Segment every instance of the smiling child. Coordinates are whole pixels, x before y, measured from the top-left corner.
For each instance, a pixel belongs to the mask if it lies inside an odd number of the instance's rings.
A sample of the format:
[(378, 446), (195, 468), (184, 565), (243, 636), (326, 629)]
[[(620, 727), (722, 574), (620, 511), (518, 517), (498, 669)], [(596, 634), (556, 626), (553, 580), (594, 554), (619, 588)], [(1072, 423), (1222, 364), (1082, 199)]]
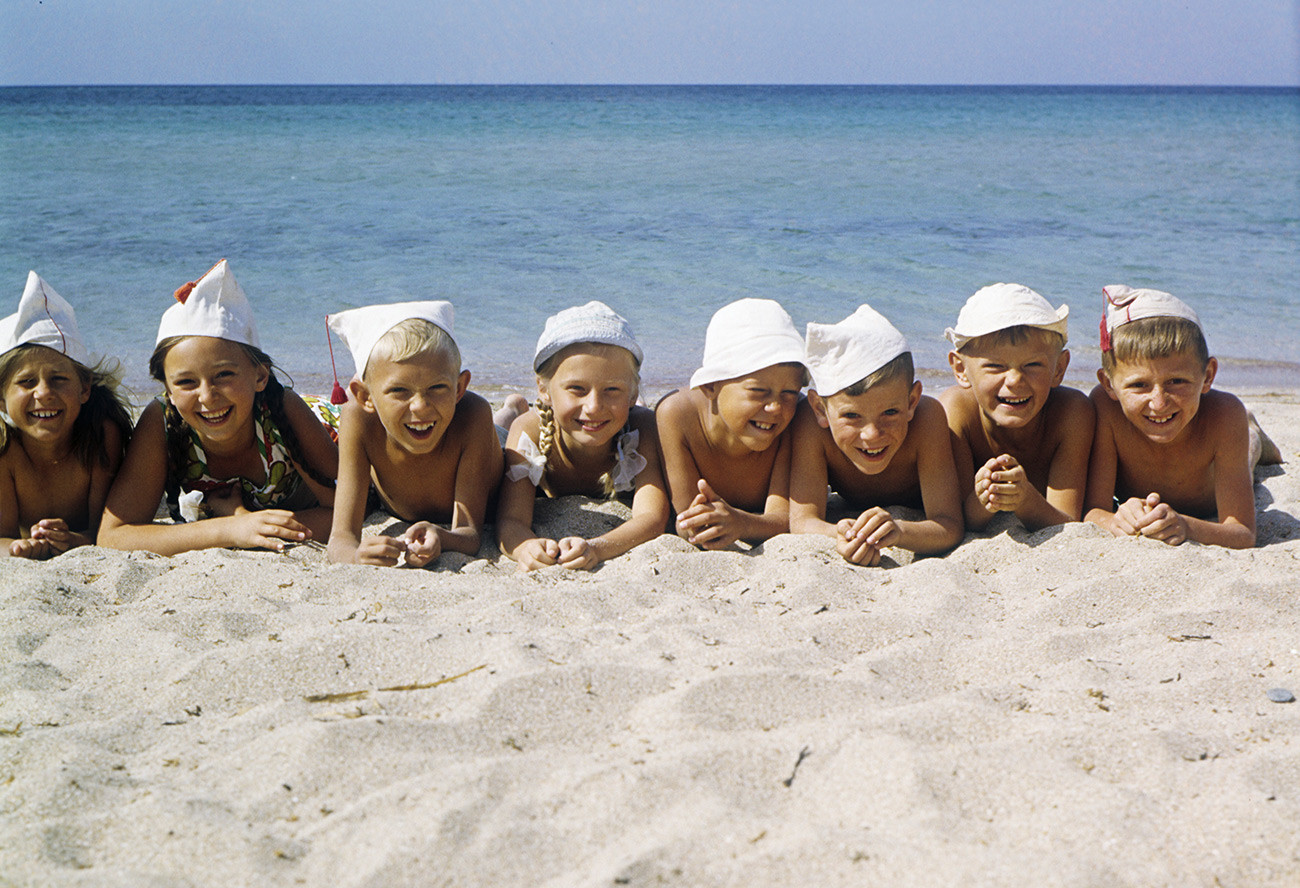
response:
[[(328, 556), (330, 560), (388, 566), (429, 564), (445, 550), (477, 554), (488, 505), (502, 474), (502, 453), (487, 401), (467, 390), (471, 373), (461, 367), (461, 354), (452, 336), (454, 311), (446, 301), (420, 301), (362, 307), (330, 315), (328, 325), (349, 347), (358, 373), (349, 383), (350, 399), (343, 406), (340, 421), (340, 468)], [(401, 538), (361, 534), (373, 484), (379, 506), (412, 524)]]
[(1081, 519), (1089, 455), (1095, 420), (1092, 405), (1082, 391), (1060, 386), (1070, 358), (1066, 345), (1067, 306), (1055, 309), (1037, 292), (1018, 284), (997, 283), (975, 292), (961, 309), (956, 327), (945, 332), (953, 347), (948, 358), (957, 382), (940, 395), (954, 439), (954, 455), (963, 492), (964, 513), (968, 528), (982, 529), (998, 511), (1014, 512), (1030, 530)]
[(1256, 538), (1250, 431), (1247, 410), (1235, 396), (1212, 388), (1218, 361), (1210, 356), (1198, 317), (1189, 306), (1166, 292), (1115, 285), (1103, 288), (1107, 308), (1101, 326), (1102, 368), (1091, 396), (1098, 415), (1088, 480), (1086, 518), (1118, 535), (1146, 536), (1174, 545), (1190, 540), (1233, 548), (1252, 548)]
[[(963, 523), (955, 468), (943, 409), (935, 399), (922, 395), (922, 384), (914, 378), (913, 358), (901, 333), (869, 305), (862, 305), (849, 317), (834, 325), (810, 323), (807, 329), (806, 359), (813, 384), (794, 421), (794, 475), (791, 483), (790, 528), (794, 533), (820, 533), (836, 538), (837, 551), (852, 564), (878, 565), (882, 549), (895, 546), (926, 554), (948, 550), (962, 539)], [(827, 484), (850, 505), (865, 511), (832, 525), (826, 521)], [(884, 507), (893, 505), (922, 508), (923, 520), (895, 520)]]
[(790, 426), (808, 375), (803, 363), (803, 341), (785, 310), (773, 300), (744, 298), (717, 310), (706, 330), (703, 366), (692, 376), (690, 390), (671, 393), (655, 408), (668, 488), (674, 510), (678, 535), (708, 550), (727, 547), (739, 540), (758, 542), (789, 530)]

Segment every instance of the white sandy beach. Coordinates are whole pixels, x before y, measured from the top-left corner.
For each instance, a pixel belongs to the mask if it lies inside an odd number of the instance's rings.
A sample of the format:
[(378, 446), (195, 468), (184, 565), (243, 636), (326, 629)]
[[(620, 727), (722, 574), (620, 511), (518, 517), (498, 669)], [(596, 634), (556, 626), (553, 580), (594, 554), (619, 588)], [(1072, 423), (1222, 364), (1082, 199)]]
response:
[[(302, 546), (285, 555), (220, 550), (168, 557), (85, 548), (44, 564), (0, 561), (0, 885), (31, 886), (859, 886), (1288, 886), (1300, 885), (1300, 703), (1271, 703), (1270, 688), (1300, 689), (1300, 392), (1245, 395), (1289, 463), (1258, 471), (1259, 547), (1242, 552), (1113, 537), (1082, 523), (1031, 534), (1006, 519), (944, 556), (873, 569), (846, 566), (822, 538), (781, 536), (750, 552), (702, 553), (667, 535), (587, 574), (550, 569), (524, 576), (488, 542), (477, 559), (451, 555), (429, 571), (325, 565), (321, 550)], [(546, 506), (557, 527), (613, 521), (619, 507), (568, 500)]]

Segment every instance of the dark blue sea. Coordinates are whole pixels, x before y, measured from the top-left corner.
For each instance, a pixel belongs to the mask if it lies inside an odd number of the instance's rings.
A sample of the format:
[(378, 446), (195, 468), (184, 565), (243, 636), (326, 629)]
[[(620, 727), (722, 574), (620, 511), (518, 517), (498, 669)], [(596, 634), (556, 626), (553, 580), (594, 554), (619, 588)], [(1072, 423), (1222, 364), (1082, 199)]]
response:
[(907, 335), (922, 368), (946, 368), (943, 334), (969, 293), (993, 281), (1018, 281), (1071, 308), (1072, 381), (1086, 386), (1097, 365), (1096, 333), (1102, 285), (1117, 283), (1171, 290), (1199, 310), (1227, 384), (1300, 387), (1300, 89), (917, 87), (243, 86), (0, 88), (0, 308), (11, 313), (32, 268), (75, 305), (91, 350), (120, 357), (131, 383), (149, 393), (145, 363), (171, 291), (225, 257), (256, 307), (263, 345), (304, 391), (324, 391), (330, 372), (323, 317), (330, 311), (381, 301), (445, 297), (456, 305), (458, 339), (479, 389), (529, 388), (532, 347), (548, 313), (598, 297), (630, 318), (645, 349), (644, 386), (651, 393), (684, 383), (698, 361), (708, 317), (720, 306), (743, 295), (777, 298), (799, 323), (839, 320), (865, 301), (884, 313)]

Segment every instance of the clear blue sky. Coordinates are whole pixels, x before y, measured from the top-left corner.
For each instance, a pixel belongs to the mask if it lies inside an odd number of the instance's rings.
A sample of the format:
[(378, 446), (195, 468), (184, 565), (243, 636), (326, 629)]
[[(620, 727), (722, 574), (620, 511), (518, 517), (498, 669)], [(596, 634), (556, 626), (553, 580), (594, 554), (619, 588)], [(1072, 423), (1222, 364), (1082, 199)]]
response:
[(747, 0), (293, 0), (0, 0), (0, 84), (209, 83), (916, 83), (1300, 85), (1300, 0)]

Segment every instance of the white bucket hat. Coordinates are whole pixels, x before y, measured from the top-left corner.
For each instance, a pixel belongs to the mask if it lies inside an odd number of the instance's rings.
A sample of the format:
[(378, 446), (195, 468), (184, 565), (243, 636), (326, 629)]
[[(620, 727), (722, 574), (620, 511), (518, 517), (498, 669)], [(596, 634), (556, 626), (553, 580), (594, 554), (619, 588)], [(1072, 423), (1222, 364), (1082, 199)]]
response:
[(597, 343), (621, 347), (632, 353), (638, 365), (643, 361), (643, 354), (626, 319), (601, 302), (593, 300), (584, 305), (565, 309), (549, 317), (537, 343), (533, 365), (535, 373), (552, 356), (567, 346), (579, 343)]
[(1115, 328), (1134, 321), (1155, 317), (1173, 317), (1188, 320), (1201, 328), (1199, 319), (1195, 311), (1181, 300), (1166, 292), (1150, 289), (1136, 289), (1123, 285), (1109, 285), (1103, 288), (1105, 311), (1101, 326), (1101, 349), (1109, 352), (1111, 335)]
[(364, 375), (373, 348), (384, 335), (402, 321), (413, 319), (425, 320), (437, 326), (454, 338), (454, 308), (450, 302), (443, 300), (426, 300), (366, 306), (329, 315), (327, 321), (329, 328), (335, 332), (351, 352), (358, 377)]
[(828, 397), (858, 382), (909, 350), (906, 339), (886, 318), (867, 304), (863, 304), (850, 316), (835, 324), (808, 323), (807, 327), (806, 362), (812, 378), (813, 387), (821, 397)]
[(190, 336), (204, 336), (224, 339), (259, 347), (251, 306), (244, 293), (223, 259), (198, 280), (184, 285), (174, 292), (177, 303), (165, 311), (160, 323), (156, 344), (169, 337)]
[(714, 314), (706, 330), (703, 364), (690, 378), (690, 387), (737, 378), (769, 366), (785, 363), (804, 363), (804, 342), (788, 313), (777, 302), (768, 299), (744, 298), (724, 306)]
[(1063, 305), (1054, 310), (1046, 299), (1028, 287), (1012, 283), (998, 283), (980, 289), (968, 299), (959, 314), (957, 326), (945, 329), (945, 336), (958, 351), (972, 339), (1015, 326), (1028, 326), (1053, 331), (1059, 334), (1064, 342), (1067, 338), (1068, 305)]
[(30, 270), (17, 312), (0, 321), (0, 355), (21, 345), (30, 344), (45, 346), (61, 353), (83, 366), (89, 363), (88, 353), (80, 335), (72, 307), (35, 272)]

